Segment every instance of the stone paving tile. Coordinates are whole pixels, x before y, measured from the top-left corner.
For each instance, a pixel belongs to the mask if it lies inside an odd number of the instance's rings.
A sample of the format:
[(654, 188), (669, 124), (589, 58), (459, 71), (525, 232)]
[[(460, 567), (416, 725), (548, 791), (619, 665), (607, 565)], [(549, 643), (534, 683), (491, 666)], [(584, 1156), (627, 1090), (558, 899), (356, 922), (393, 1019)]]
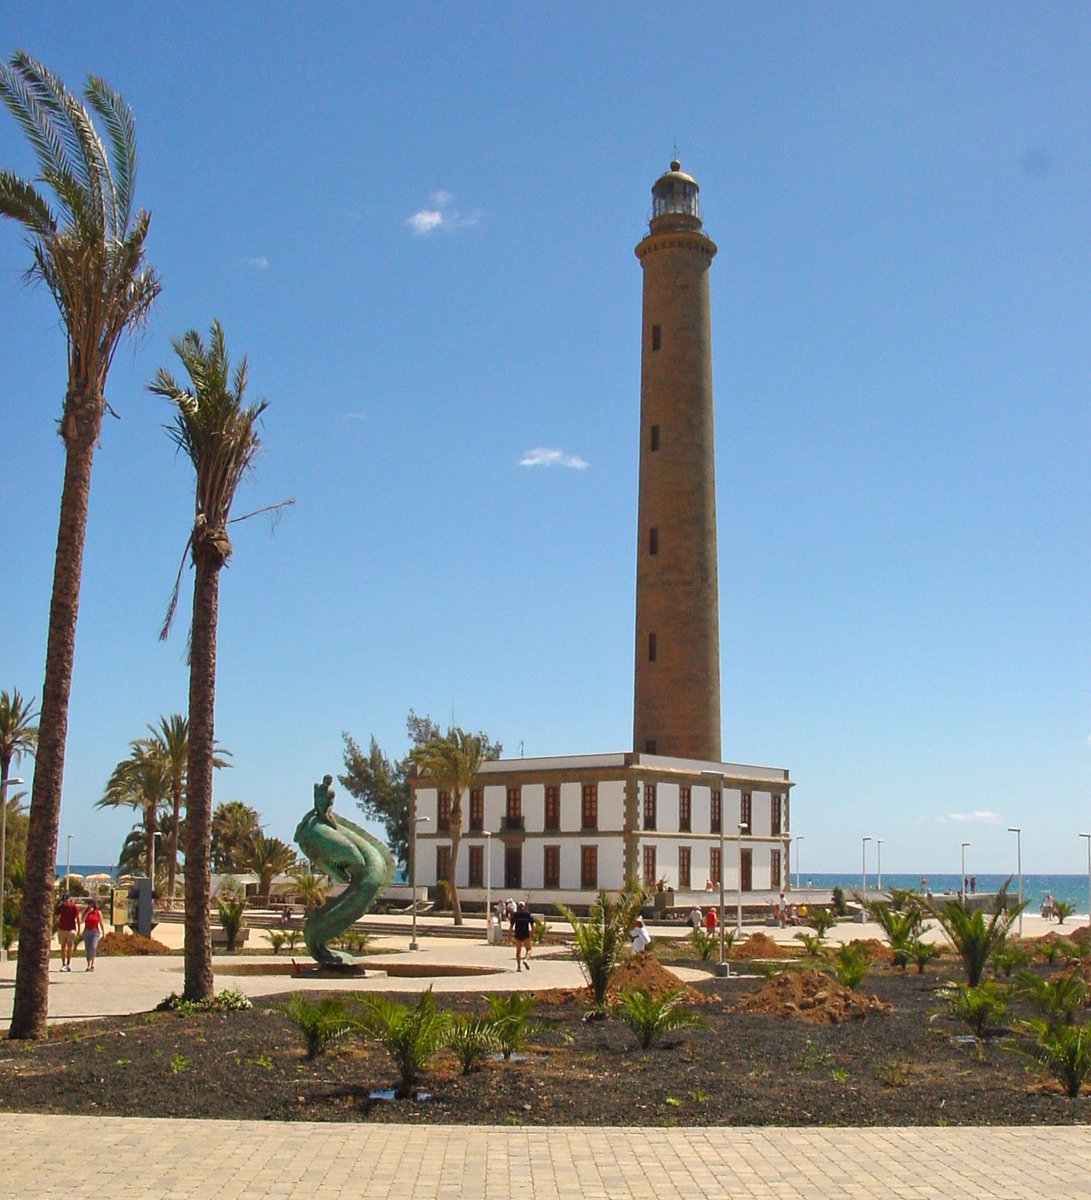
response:
[(952, 1196), (1007, 1200), (1084, 1200), (1091, 1192), (1091, 1139), (1084, 1128), (747, 1129), (743, 1128), (653, 1129), (535, 1128), (321, 1124), (4, 1115), (0, 1117), (0, 1195), (29, 1200), (68, 1200), (73, 1195), (150, 1200), (350, 1200), (551, 1200), (843, 1200), (949, 1200)]

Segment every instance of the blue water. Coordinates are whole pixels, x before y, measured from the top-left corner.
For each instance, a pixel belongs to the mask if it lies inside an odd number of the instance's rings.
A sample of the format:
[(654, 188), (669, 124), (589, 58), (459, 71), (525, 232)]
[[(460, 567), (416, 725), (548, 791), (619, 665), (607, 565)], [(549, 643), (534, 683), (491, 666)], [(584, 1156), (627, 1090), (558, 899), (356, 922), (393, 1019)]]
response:
[[(1057, 900), (1075, 904), (1077, 914), (1087, 919), (1089, 899), (1089, 883), (1087, 875), (1024, 874), (1023, 879), (1023, 894), (1029, 913), (1038, 911), (1047, 892)], [(958, 891), (962, 882), (961, 876), (950, 874), (904, 874), (883, 872), (883, 888), (897, 888), (920, 891), (922, 880), (926, 878), (934, 895)], [(810, 880), (815, 888), (826, 889), (841, 885), (848, 896), (861, 888), (862, 874), (804, 873), (800, 882), (805, 888)], [(1001, 874), (980, 874), (976, 876), (977, 892), (996, 892), (1009, 877)], [(871, 871), (868, 876), (868, 889), (877, 888), (876, 872)], [(1013, 895), (1018, 892), (1018, 877), (1012, 876), (1010, 890)], [(792, 879), (794, 886), (796, 878), (793, 872)]]

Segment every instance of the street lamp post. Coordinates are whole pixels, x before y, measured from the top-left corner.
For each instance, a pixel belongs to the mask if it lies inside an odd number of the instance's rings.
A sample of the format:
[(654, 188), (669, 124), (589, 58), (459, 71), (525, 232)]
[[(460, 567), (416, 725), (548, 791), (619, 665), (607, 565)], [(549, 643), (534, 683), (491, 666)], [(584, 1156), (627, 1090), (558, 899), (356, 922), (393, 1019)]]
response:
[(741, 936), (742, 924), (742, 873), (741, 869), (742, 857), (742, 843), (745, 835), (749, 830), (749, 826), (744, 823), (738, 823), (738, 860), (738, 887), (737, 910), (736, 936)]
[(862, 836), (862, 877), (861, 892), (862, 896), (866, 898), (867, 890), (866, 847), (868, 842), (874, 839), (870, 836)]
[(6, 790), (10, 787), (24, 784), (24, 780), (20, 778), (8, 778), (0, 782), (0, 808), (2, 808), (2, 828), (0, 828), (0, 963), (7, 959), (7, 952), (4, 947), (3, 930), (3, 919), (5, 895), (6, 863), (6, 834), (7, 800)]
[(486, 840), (486, 894), (485, 915), (486, 943), (491, 944), (492, 913), (491, 906), (491, 843), (492, 833), (484, 830), (484, 836)]
[(883, 839), (876, 838), (877, 852), (877, 889), (880, 893), (882, 890), (881, 846)]
[(965, 902), (966, 890), (966, 880), (965, 855), (965, 850), (973, 843), (967, 842), (961, 842), (961, 871), (960, 892)]
[(1019, 937), (1023, 937), (1023, 876), (1021, 864), (1021, 827), (1009, 827), (1008, 831), (1016, 834), (1017, 838), (1017, 858), (1019, 911)]
[(800, 844), (804, 839), (804, 835), (797, 835), (795, 839), (796, 843), (796, 887), (797, 891), (801, 889), (800, 858)]
[(414, 816), (411, 826), (411, 890), (412, 930), (411, 941), (408, 948), (412, 951), (419, 951), (419, 946), (417, 939), (417, 905), (416, 882), (417, 848), (417, 826), (430, 820), (427, 816)]
[(64, 890), (68, 892), (70, 884), (70, 879), (71, 847), (73, 835), (68, 833), (67, 838), (66, 863), (65, 884)]
[(1089, 925), (1091, 925), (1091, 834), (1085, 833), (1081, 833), (1079, 836), (1087, 841), (1088, 853), (1088, 871), (1089, 893)]

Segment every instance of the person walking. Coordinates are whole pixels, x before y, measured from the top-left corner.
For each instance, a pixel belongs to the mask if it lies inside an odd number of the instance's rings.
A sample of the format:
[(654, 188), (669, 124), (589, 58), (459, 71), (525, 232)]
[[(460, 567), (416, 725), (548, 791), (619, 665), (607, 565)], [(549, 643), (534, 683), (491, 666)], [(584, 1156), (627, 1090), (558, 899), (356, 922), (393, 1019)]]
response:
[(710, 907), (707, 912), (705, 918), (705, 924), (706, 932), (710, 934), (714, 932), (717, 926), (716, 908)]
[(103, 931), (103, 915), (96, 900), (91, 898), (84, 916), (84, 944), (87, 963), (86, 970), (94, 971), (98, 944)]
[(633, 954), (637, 954), (646, 950), (651, 943), (652, 938), (641, 917), (637, 917), (629, 935), (631, 941)]
[(80, 909), (66, 892), (56, 910), (59, 942), (61, 951), (61, 971), (71, 972), (71, 960), (80, 926)]
[(530, 969), (529, 958), (531, 953), (534, 919), (524, 902), (520, 902), (510, 920), (511, 931), (515, 947), (517, 971), (524, 967)]

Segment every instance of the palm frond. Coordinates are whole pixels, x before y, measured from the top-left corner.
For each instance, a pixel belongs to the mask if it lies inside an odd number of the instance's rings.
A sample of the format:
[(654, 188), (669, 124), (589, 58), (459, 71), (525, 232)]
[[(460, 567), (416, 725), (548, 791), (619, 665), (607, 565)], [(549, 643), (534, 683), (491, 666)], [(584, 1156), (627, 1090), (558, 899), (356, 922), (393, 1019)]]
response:
[(115, 237), (120, 237), (128, 228), (131, 217), (137, 162), (135, 123), (132, 112), (121, 96), (99, 77), (89, 76), (85, 94), (89, 102), (102, 119), (111, 142), (113, 162), (113, 208)]
[(52, 236), (56, 231), (56, 219), (45, 199), (32, 184), (5, 170), (0, 170), (0, 214), (15, 220), (26, 227), (31, 234), (44, 238)]

